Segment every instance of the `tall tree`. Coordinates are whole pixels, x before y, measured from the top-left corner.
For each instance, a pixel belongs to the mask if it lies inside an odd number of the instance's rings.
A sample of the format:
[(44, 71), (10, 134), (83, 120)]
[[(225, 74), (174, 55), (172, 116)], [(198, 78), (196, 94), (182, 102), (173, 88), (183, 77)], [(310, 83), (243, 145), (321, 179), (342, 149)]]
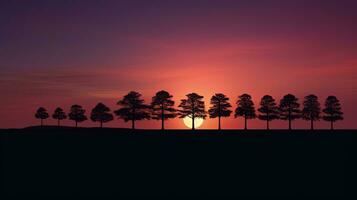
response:
[(330, 127), (332, 131), (334, 128), (334, 122), (338, 121), (339, 120), (343, 120), (343, 113), (341, 110), (341, 105), (338, 99), (334, 96), (328, 96), (325, 102), (325, 107), (323, 110), (323, 111), (325, 114), (323, 117), (324, 120), (330, 122)]
[(43, 125), (43, 120), (47, 119), (48, 117), (49, 119), (49, 114), (48, 114), (46, 109), (42, 107), (40, 107), (35, 114), (35, 118), (40, 119), (41, 123), (41, 128)]
[(244, 117), (245, 122), (245, 126), (244, 129), (247, 130), (247, 120), (250, 119), (254, 119), (256, 116), (254, 105), (254, 104), (250, 95), (248, 94), (242, 94), (242, 95), (238, 97), (237, 106), (236, 110), (235, 111), (235, 116), (236, 118), (240, 116)]
[(287, 94), (281, 99), (279, 107), (280, 113), (280, 119), (289, 121), (289, 130), (291, 130), (291, 124), (293, 120), (298, 119), (301, 117), (301, 113), (300, 108), (299, 110), (300, 104), (299, 105), (298, 100), (295, 96), (291, 94)]
[(257, 115), (260, 120), (265, 120), (267, 129), (268, 130), (270, 129), (270, 125), (269, 122), (276, 119), (279, 119), (279, 109), (273, 97), (269, 95), (264, 95), (266, 96), (263, 96), (260, 103), (260, 107), (258, 110), (261, 114)]
[(113, 120), (113, 114), (110, 113), (110, 108), (109, 108), (105, 105), (103, 103), (99, 103), (92, 109), (91, 113), (91, 117), (90, 117), (93, 122), (98, 122), (100, 123), (100, 127), (103, 128), (103, 123), (105, 123), (109, 122)]
[(83, 106), (78, 105), (74, 105), (70, 107), (72, 108), (71, 109), (69, 115), (69, 119), (75, 121), (75, 126), (78, 127), (78, 123), (82, 122), (87, 120), (87, 116), (85, 114), (86, 110), (81, 107)]
[(117, 104), (123, 107), (115, 111), (115, 114), (126, 122), (131, 121), (132, 123), (132, 128), (134, 131), (135, 127), (135, 121), (140, 120), (146, 119), (150, 119), (150, 114), (147, 110), (151, 107), (149, 106), (144, 104), (144, 100), (140, 97), (143, 96), (139, 93), (134, 91), (131, 91), (120, 100)]
[(58, 107), (54, 112), (52, 116), (52, 118), (57, 120), (58, 124), (58, 127), (60, 127), (60, 121), (66, 119), (67, 117), (66, 113), (64, 112), (62, 108)]
[(205, 119), (206, 117), (205, 107), (203, 99), (203, 96), (199, 95), (196, 93), (191, 93), (186, 95), (187, 98), (186, 99), (182, 99), (180, 105), (178, 106), (182, 109), (179, 111), (180, 118), (190, 117), (192, 120), (192, 130), (195, 130), (195, 118), (201, 118)]
[(217, 93), (211, 97), (211, 102), (210, 100), (211, 105), (210, 109), (208, 111), (210, 118), (217, 118), (218, 116), (218, 130), (221, 130), (221, 117), (228, 117), (230, 116), (232, 112), (230, 109), (232, 107), (230, 103), (228, 102), (229, 100), (229, 98), (225, 95), (221, 93)]
[(155, 96), (153, 97), (152, 98), (151, 106), (152, 110), (152, 119), (159, 120), (161, 120), (161, 129), (164, 130), (164, 121), (170, 119), (174, 118), (177, 116), (176, 109), (173, 107), (175, 103), (172, 99), (174, 97), (171, 95), (166, 91), (162, 90), (162, 91), (157, 92)]
[(314, 121), (316, 121), (320, 119), (321, 117), (320, 118), (321, 111), (320, 104), (318, 101), (318, 97), (315, 95), (311, 94), (311, 95), (306, 96), (304, 100), (302, 114), (302, 118), (305, 120), (310, 121), (310, 129), (313, 130), (314, 128)]

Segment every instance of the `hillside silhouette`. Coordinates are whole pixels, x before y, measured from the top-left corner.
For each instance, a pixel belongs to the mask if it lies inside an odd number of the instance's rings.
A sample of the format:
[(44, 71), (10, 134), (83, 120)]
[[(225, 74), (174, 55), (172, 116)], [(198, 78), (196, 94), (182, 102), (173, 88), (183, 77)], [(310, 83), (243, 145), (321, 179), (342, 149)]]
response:
[(163, 197), (167, 198), (180, 197), (240, 197), (244, 196), (255, 197), (263, 196), (326, 197), (336, 197), (341, 198), (354, 193), (353, 176), (356, 167), (354, 163), (357, 146), (357, 132), (353, 130), (294, 130), (290, 131), (284, 130), (194, 130), (139, 130), (106, 128), (44, 127), (39, 126), (19, 129), (0, 130), (1, 152), (1, 197), (53, 197), (57, 196), (68, 197)]

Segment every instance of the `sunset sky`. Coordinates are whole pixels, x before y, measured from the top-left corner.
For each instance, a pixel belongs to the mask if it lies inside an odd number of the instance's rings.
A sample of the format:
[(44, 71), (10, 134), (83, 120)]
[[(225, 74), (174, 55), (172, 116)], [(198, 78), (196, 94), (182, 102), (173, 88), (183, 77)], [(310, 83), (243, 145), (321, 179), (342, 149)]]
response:
[[(173, 94), (177, 106), (186, 93), (194, 92), (205, 96), (206, 110), (209, 106), (209, 99), (215, 93), (224, 93), (229, 96), (234, 109), (237, 96), (243, 93), (251, 93), (257, 109), (261, 97), (266, 94), (270, 94), (278, 101), (287, 93), (296, 94), (302, 105), (303, 97), (312, 93), (318, 95), (322, 105), (328, 95), (335, 95), (340, 99), (345, 116), (345, 120), (336, 124), (336, 128), (357, 128), (357, 1), (353, 0), (272, 0), (268, 1), (248, 0), (244, 1), (232, 0), (129, 0), (125, 1), (65, 0), (1, 0), (0, 5), (0, 128), (23, 127), (39, 124), (33, 115), (39, 106), (44, 106), (51, 114), (58, 105), (68, 112), (72, 104), (84, 105), (89, 115), (91, 109), (99, 102), (103, 102), (114, 110), (119, 108), (115, 103), (132, 89), (141, 93), (148, 104), (158, 90), (164, 89)], [(243, 120), (231, 117), (222, 121), (223, 128), (243, 128)], [(160, 121), (137, 122), (137, 128), (160, 128)], [(186, 128), (180, 119), (167, 121), (167, 128)], [(116, 120), (105, 125), (112, 127), (130, 127), (130, 123), (125, 123), (121, 120)], [(250, 120), (249, 128), (265, 128), (265, 122), (257, 120)], [(298, 120), (292, 124), (294, 128), (309, 128), (309, 122)], [(217, 121), (208, 119), (201, 128), (217, 128)], [(287, 128), (287, 122), (275, 121), (271, 123), (271, 128)], [(316, 128), (330, 128), (327, 122), (321, 121), (316, 124)], [(98, 126), (88, 120), (80, 126)], [(57, 123), (51, 119), (45, 122), (49, 125)], [(73, 126), (73, 122), (67, 120), (63, 124)]]

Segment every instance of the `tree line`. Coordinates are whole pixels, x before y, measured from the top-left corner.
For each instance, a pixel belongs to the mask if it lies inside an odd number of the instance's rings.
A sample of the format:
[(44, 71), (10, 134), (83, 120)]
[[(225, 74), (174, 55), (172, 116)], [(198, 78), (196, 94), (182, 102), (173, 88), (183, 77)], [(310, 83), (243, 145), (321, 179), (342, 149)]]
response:
[[(314, 130), (314, 122), (322, 119), (330, 123), (330, 129), (333, 130), (335, 122), (344, 119), (339, 100), (334, 96), (328, 96), (324, 103), (324, 107), (322, 110), (317, 96), (312, 94), (305, 97), (301, 108), (297, 97), (291, 94), (285, 95), (278, 104), (272, 96), (266, 95), (261, 98), (257, 114), (252, 98), (249, 94), (243, 94), (239, 96), (236, 103), (236, 107), (233, 111), (228, 97), (222, 93), (218, 93), (212, 96), (210, 100), (210, 108), (206, 111), (203, 99), (204, 97), (196, 93), (187, 94), (185, 99), (182, 99), (177, 109), (175, 103), (172, 95), (168, 92), (163, 90), (156, 93), (150, 104), (145, 104), (140, 93), (133, 91), (130, 92), (116, 103), (121, 107), (113, 112), (115, 115), (126, 122), (131, 122), (132, 129), (135, 129), (135, 122), (141, 120), (147, 120), (152, 119), (157, 120), (161, 120), (161, 129), (165, 130), (165, 121), (176, 117), (183, 118), (188, 117), (192, 118), (192, 129), (195, 130), (195, 118), (218, 118), (218, 129), (221, 130), (221, 119), (232, 115), (234, 110), (234, 118), (244, 117), (244, 129), (248, 129), (248, 120), (257, 118), (266, 122), (266, 129), (270, 130), (270, 122), (274, 120), (283, 120), (288, 121), (288, 129), (292, 130), (292, 122), (297, 119), (302, 119), (310, 122), (310, 129)], [(79, 105), (73, 105), (70, 109), (68, 116), (62, 108), (57, 108), (53, 113), (52, 118), (57, 120), (59, 127), (61, 121), (68, 118), (75, 122), (75, 127), (78, 127), (78, 123), (88, 120), (85, 109)], [(90, 118), (93, 122), (98, 122), (102, 129), (104, 123), (112, 121), (114, 117), (109, 107), (99, 102), (91, 111)], [(41, 121), (41, 126), (43, 126), (43, 121), (50, 117), (46, 109), (41, 106), (36, 112), (35, 117)]]

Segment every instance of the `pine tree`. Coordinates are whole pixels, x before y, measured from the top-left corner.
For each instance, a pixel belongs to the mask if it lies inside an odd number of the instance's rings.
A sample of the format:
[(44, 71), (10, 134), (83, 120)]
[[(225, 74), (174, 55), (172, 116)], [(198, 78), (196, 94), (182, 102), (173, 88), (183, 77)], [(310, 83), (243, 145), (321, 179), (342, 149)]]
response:
[(165, 129), (164, 122), (166, 120), (175, 118), (177, 116), (176, 109), (172, 107), (174, 106), (175, 102), (172, 100), (173, 96), (171, 95), (166, 91), (162, 90), (162, 91), (157, 92), (155, 96), (153, 97), (152, 98), (151, 106), (152, 110), (152, 119), (159, 120), (161, 120), (161, 129), (163, 130)]
[(40, 119), (41, 123), (41, 128), (43, 125), (43, 120), (47, 119), (48, 117), (49, 119), (49, 114), (48, 114), (46, 109), (42, 107), (40, 107), (35, 114), (35, 118)]
[(298, 100), (295, 96), (291, 94), (287, 94), (281, 99), (279, 107), (280, 113), (280, 119), (289, 121), (289, 130), (293, 129), (292, 128), (291, 124), (293, 120), (298, 119), (301, 117), (301, 113), (300, 108), (299, 110), (300, 104), (299, 105)]
[(237, 102), (237, 107), (235, 111), (235, 116), (236, 118), (241, 116), (244, 117), (245, 122), (245, 126), (244, 129), (247, 130), (247, 120), (250, 119), (254, 119), (256, 116), (254, 105), (253, 101), (251, 100), (251, 96), (247, 94), (244, 94), (238, 97), (239, 98)]
[(212, 105), (208, 111), (210, 118), (217, 118), (218, 116), (218, 130), (221, 130), (221, 117), (228, 117), (230, 116), (232, 112), (230, 109), (232, 107), (230, 103), (228, 102), (229, 100), (229, 98), (224, 95), (225, 94), (219, 93), (211, 97), (211, 102), (210, 100), (211, 105)]
[(330, 127), (332, 131), (334, 128), (334, 122), (345, 119), (343, 117), (343, 113), (341, 110), (341, 105), (338, 99), (334, 96), (330, 96), (326, 99), (325, 103), (325, 107), (323, 110), (323, 111), (325, 114), (323, 117), (324, 120), (330, 122)]
[(92, 109), (91, 114), (91, 120), (94, 122), (98, 122), (100, 123), (100, 127), (103, 128), (103, 123), (105, 123), (109, 122), (113, 120), (113, 114), (110, 113), (110, 108), (109, 108), (105, 105), (103, 103), (99, 103)]
[(66, 119), (67, 117), (66, 113), (64, 112), (62, 108), (58, 107), (54, 112), (52, 116), (52, 118), (57, 120), (58, 122), (58, 127), (60, 127), (60, 121)]
[(71, 109), (69, 115), (69, 119), (75, 121), (75, 127), (78, 127), (78, 123), (82, 122), (87, 120), (87, 118), (85, 114), (86, 111), (81, 107), (83, 106), (78, 105), (74, 105), (70, 107), (72, 108)]
[(195, 130), (195, 118), (201, 118), (205, 119), (206, 117), (205, 107), (203, 99), (203, 96), (199, 95), (196, 93), (191, 93), (186, 95), (187, 99), (182, 99), (180, 105), (178, 106), (182, 109), (179, 111), (180, 118), (190, 117), (192, 120), (192, 130)]
[(143, 96), (139, 93), (134, 91), (131, 91), (120, 100), (117, 104), (123, 107), (115, 111), (115, 114), (126, 122), (131, 121), (132, 123), (132, 128), (134, 131), (135, 127), (135, 121), (140, 120), (146, 119), (150, 119), (150, 114), (147, 110), (151, 107), (149, 106), (144, 104), (144, 100), (140, 97)]
[(279, 119), (279, 109), (273, 97), (268, 95), (264, 95), (266, 96), (263, 96), (260, 103), (260, 107), (258, 110), (261, 114), (257, 115), (260, 120), (265, 120), (267, 129), (268, 130), (270, 129), (270, 125), (269, 122), (276, 119)]
[(311, 94), (311, 95), (306, 96), (303, 104), (302, 117), (305, 120), (310, 121), (310, 129), (313, 130), (314, 128), (314, 121), (316, 121), (320, 119), (321, 118), (320, 115), (321, 111), (320, 104), (318, 101), (318, 97), (315, 95)]

